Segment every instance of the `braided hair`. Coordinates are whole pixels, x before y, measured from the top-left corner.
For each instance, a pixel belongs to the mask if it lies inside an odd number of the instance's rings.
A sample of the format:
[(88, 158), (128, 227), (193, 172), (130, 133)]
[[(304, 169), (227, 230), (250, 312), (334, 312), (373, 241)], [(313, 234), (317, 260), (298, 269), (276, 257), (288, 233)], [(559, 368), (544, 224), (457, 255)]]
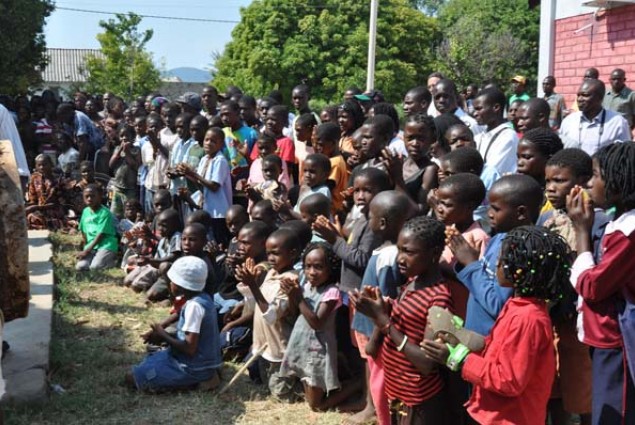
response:
[(601, 172), (601, 176), (605, 183), (605, 192), (607, 200), (617, 196), (621, 198), (622, 205), (625, 210), (629, 210), (635, 208), (635, 143), (626, 140), (624, 143), (614, 143), (599, 150), (593, 157), (598, 163)]
[(533, 144), (538, 151), (546, 158), (550, 158), (557, 152), (563, 149), (563, 144), (557, 133), (548, 128), (538, 127), (525, 132), (522, 139)]
[(411, 123), (414, 124), (422, 124), (427, 130), (431, 136), (432, 140), (437, 140), (438, 136), (437, 128), (435, 124), (434, 118), (430, 116), (423, 112), (420, 112), (413, 115), (408, 116), (406, 120), (406, 125)]
[(327, 265), (329, 269), (329, 280), (324, 284), (336, 284), (339, 280), (342, 260), (336, 255), (330, 244), (323, 242), (310, 242), (306, 247), (302, 254), (302, 264), (304, 266), (307, 255), (314, 250), (322, 250), (325, 256)]
[(443, 250), (445, 243), (445, 225), (436, 219), (424, 216), (418, 216), (407, 221), (404, 225), (402, 231), (409, 231), (413, 236), (424, 244), (426, 248), (432, 250), (436, 249)]
[(569, 279), (571, 263), (571, 252), (567, 243), (560, 235), (556, 234), (541, 226), (520, 226), (508, 232), (503, 241), (499, 263), (503, 268), (504, 276), (523, 297), (535, 297), (546, 300), (558, 300), (562, 298)]

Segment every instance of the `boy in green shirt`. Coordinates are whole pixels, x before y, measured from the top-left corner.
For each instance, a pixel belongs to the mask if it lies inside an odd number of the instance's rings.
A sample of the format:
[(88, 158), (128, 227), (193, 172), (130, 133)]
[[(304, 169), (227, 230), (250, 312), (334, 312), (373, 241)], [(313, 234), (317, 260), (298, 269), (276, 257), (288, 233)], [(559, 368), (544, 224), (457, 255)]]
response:
[(83, 250), (76, 255), (78, 261), (76, 265), (76, 270), (80, 271), (97, 270), (114, 267), (116, 263), (118, 246), (116, 228), (114, 218), (111, 212), (106, 207), (102, 205), (102, 191), (94, 184), (89, 184), (83, 191), (84, 202), (86, 206), (84, 209), (80, 220), (79, 229), (82, 234), (83, 242)]

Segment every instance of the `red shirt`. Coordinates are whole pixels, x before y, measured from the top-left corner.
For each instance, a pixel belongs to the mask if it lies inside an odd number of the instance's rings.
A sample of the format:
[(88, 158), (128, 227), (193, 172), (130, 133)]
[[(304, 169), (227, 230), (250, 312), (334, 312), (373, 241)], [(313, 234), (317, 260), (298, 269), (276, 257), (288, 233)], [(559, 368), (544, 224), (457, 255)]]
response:
[[(409, 406), (414, 406), (422, 403), (437, 394), (443, 387), (442, 377), (436, 371), (426, 376), (422, 375), (406, 357), (404, 352), (398, 352), (397, 347), (390, 337), (385, 337), (382, 349), (382, 358), (385, 376), (385, 390), (389, 400), (399, 400)], [(428, 309), (432, 306), (438, 306), (452, 310), (452, 302), (450, 292), (445, 283), (439, 283), (433, 286), (405, 292), (399, 299), (394, 301), (390, 320), (396, 329), (408, 336), (408, 343), (418, 344), (423, 340), (427, 321)]]
[[(277, 142), (277, 149), (276, 154), (284, 161), (290, 163), (296, 163), (295, 152), (295, 146), (293, 141), (289, 137), (283, 136), (276, 140)], [(259, 156), (259, 151), (258, 146), (259, 145), (255, 144), (250, 154), (251, 161), (255, 161)]]
[(466, 404), (468, 412), (478, 423), (496, 425), (533, 425), (546, 423), (546, 409), (555, 375), (556, 362), (553, 341), (552, 325), (545, 301), (534, 298), (511, 297), (505, 304), (485, 342), (485, 349), (480, 353), (473, 353), (468, 355), (462, 369), (462, 377), (474, 385), (474, 390), (470, 399)]
[(572, 266), (571, 281), (576, 291), (580, 296), (578, 303), (578, 339), (588, 345), (598, 348), (617, 348), (622, 347), (622, 337), (617, 320), (618, 310), (618, 303), (623, 297), (623, 291), (629, 294), (631, 298), (635, 298), (635, 209), (625, 213), (607, 225), (600, 247), (601, 255), (600, 262), (596, 264), (592, 254), (588, 252), (580, 253)]

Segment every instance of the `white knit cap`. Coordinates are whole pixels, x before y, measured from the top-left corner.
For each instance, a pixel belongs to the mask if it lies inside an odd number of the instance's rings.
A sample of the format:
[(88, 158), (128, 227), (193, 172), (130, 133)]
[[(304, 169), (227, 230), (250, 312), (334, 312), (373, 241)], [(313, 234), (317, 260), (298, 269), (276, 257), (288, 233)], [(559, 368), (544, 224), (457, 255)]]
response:
[(185, 289), (195, 292), (202, 292), (205, 286), (208, 273), (208, 267), (204, 260), (194, 256), (186, 256), (178, 259), (174, 262), (167, 273), (167, 275), (171, 282)]

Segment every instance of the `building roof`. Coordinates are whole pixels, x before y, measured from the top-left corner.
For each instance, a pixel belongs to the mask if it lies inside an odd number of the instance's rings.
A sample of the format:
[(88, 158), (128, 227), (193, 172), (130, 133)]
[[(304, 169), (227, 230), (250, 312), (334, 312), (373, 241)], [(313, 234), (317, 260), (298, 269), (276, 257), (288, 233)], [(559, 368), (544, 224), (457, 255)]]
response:
[(43, 82), (86, 82), (86, 76), (81, 70), (85, 68), (86, 58), (88, 54), (94, 55), (99, 57), (103, 57), (102, 51), (95, 49), (74, 49), (48, 48), (47, 53), (49, 60), (48, 64), (42, 74)]

